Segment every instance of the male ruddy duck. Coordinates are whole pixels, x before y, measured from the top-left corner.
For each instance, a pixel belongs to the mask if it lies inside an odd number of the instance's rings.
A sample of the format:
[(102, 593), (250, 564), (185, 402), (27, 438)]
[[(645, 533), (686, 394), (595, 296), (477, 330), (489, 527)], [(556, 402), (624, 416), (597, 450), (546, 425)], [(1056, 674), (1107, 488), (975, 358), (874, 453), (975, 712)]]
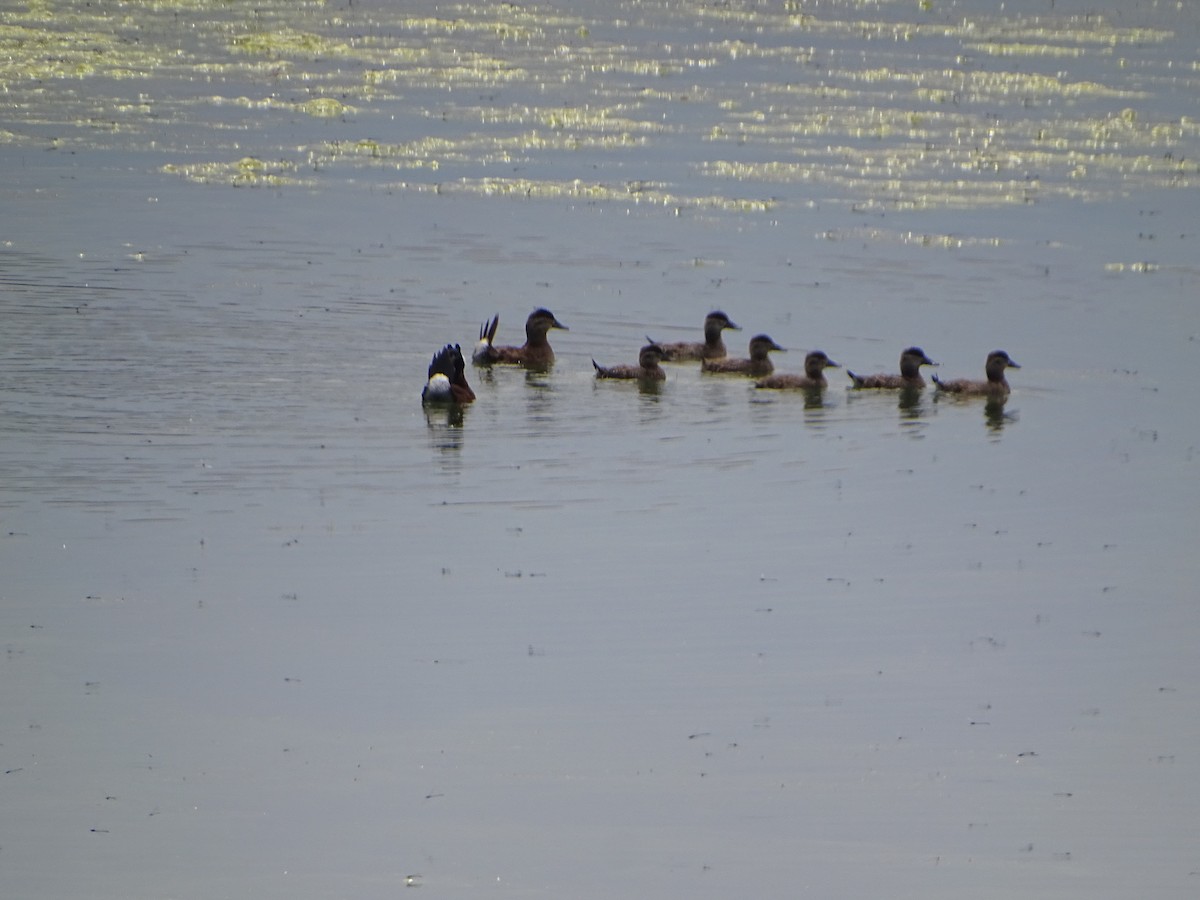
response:
[(985, 365), (986, 381), (977, 381), (966, 379), (943, 381), (934, 376), (933, 380), (939, 391), (966, 396), (986, 396), (997, 400), (1008, 396), (1010, 388), (1005, 376), (1005, 370), (1009, 368), (1021, 368), (1005, 351), (997, 350), (988, 354)]
[(774, 367), (768, 355), (771, 351), (787, 352), (767, 335), (761, 334), (752, 338), (749, 343), (749, 359), (704, 359), (701, 364), (703, 372), (718, 373), (743, 374), (753, 376), (766, 376), (772, 374)]
[(554, 362), (554, 353), (547, 339), (547, 334), (550, 329), (570, 330), (547, 309), (539, 307), (530, 314), (526, 322), (526, 343), (522, 346), (495, 346), (494, 340), (498, 324), (498, 314), (481, 325), (479, 340), (473, 352), (473, 362), (478, 365), (489, 365), (495, 363), (535, 366), (548, 366)]
[(465, 361), (459, 345), (447, 345), (434, 356), (428, 370), (428, 379), (421, 396), (423, 404), (466, 404), (475, 400), (476, 396), (465, 378)]
[(775, 374), (756, 382), (756, 388), (779, 389), (819, 390), (828, 386), (823, 369), (840, 365), (833, 361), (822, 351), (814, 351), (807, 354), (805, 361), (805, 374), (801, 375), (789, 373)]
[(847, 369), (847, 374), (852, 381), (854, 388), (893, 389), (921, 389), (925, 384), (919, 368), (924, 365), (937, 366), (938, 364), (929, 358), (921, 348), (913, 346), (902, 351), (900, 358), (900, 375), (882, 373), (865, 376), (860, 376)]
[(663, 359), (663, 348), (659, 345), (652, 343), (640, 348), (638, 365), (619, 365), (611, 367), (602, 367), (593, 359), (597, 379), (614, 379), (654, 381), (665, 380), (666, 374), (660, 364)]
[(722, 333), (724, 329), (741, 330), (741, 327), (732, 322), (723, 311), (713, 311), (705, 317), (704, 326), (705, 342), (687, 342), (659, 343), (649, 339), (663, 350), (663, 360), (671, 362), (713, 359), (720, 359), (727, 356), (727, 350), (722, 338)]

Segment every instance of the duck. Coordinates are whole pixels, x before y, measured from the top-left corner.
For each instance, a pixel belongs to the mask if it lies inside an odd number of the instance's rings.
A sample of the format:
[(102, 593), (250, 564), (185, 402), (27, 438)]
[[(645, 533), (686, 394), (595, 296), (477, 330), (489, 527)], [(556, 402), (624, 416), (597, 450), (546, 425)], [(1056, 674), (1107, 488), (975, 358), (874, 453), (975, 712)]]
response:
[(770, 375), (774, 368), (768, 354), (773, 351), (787, 352), (766, 334), (759, 334), (750, 339), (749, 346), (749, 359), (704, 359), (701, 364), (703, 372), (716, 373), (741, 374), (760, 377)]
[(640, 349), (638, 365), (620, 365), (609, 367), (604, 367), (592, 360), (597, 379), (613, 379), (655, 381), (665, 380), (666, 374), (660, 364), (664, 358), (663, 348), (658, 344), (650, 343)]
[(447, 345), (434, 355), (428, 369), (428, 380), (421, 393), (422, 403), (426, 405), (459, 405), (468, 404), (475, 400), (476, 396), (465, 378), (465, 362), (460, 345)]
[(978, 381), (966, 379), (943, 381), (934, 376), (933, 380), (939, 391), (964, 396), (985, 396), (995, 399), (1006, 398), (1010, 392), (1010, 387), (1005, 377), (1005, 371), (1009, 368), (1021, 368), (1004, 350), (995, 350), (988, 354), (985, 364), (986, 381)]
[(496, 346), (494, 342), (499, 320), (498, 314), (481, 325), (479, 340), (473, 351), (473, 362), (477, 365), (490, 365), (496, 363), (542, 367), (551, 365), (556, 357), (547, 339), (547, 334), (550, 329), (570, 330), (547, 309), (538, 307), (528, 316), (525, 327), (527, 340), (523, 346)]
[(838, 363), (831, 360), (825, 352), (817, 350), (806, 354), (804, 375), (788, 373), (775, 374), (756, 382), (754, 387), (769, 389), (786, 389), (819, 390), (828, 386), (823, 370), (830, 367), (840, 367)]
[(659, 343), (648, 337), (648, 340), (663, 350), (663, 361), (674, 362), (726, 358), (727, 349), (723, 341), (722, 332), (727, 329), (740, 331), (741, 327), (736, 324), (722, 311), (717, 310), (708, 314), (704, 321), (704, 342), (687, 342)]
[(925, 382), (920, 373), (920, 367), (925, 365), (934, 366), (939, 365), (928, 357), (920, 347), (913, 346), (902, 351), (900, 358), (900, 374), (881, 373), (864, 376), (855, 373), (847, 369), (847, 374), (856, 389), (919, 389), (925, 387)]

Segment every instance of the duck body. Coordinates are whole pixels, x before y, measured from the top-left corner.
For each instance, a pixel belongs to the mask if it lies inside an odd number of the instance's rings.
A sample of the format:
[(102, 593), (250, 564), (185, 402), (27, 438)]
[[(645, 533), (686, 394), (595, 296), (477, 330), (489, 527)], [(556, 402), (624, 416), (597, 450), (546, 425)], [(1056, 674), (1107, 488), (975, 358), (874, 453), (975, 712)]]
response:
[(840, 366), (833, 361), (822, 351), (814, 351), (807, 354), (805, 361), (805, 371), (804, 375), (789, 373), (774, 374), (755, 383), (756, 388), (768, 389), (823, 390), (828, 383), (823, 372), (827, 368)]
[(701, 362), (702, 371), (710, 373), (739, 374), (760, 377), (768, 376), (775, 370), (768, 354), (773, 351), (787, 352), (766, 334), (760, 334), (752, 338), (749, 343), (749, 359), (706, 359)]
[(854, 373), (847, 369), (847, 374), (853, 383), (855, 389), (919, 389), (925, 387), (925, 382), (920, 373), (920, 367), (926, 365), (934, 366), (939, 365), (929, 358), (921, 348), (913, 346), (906, 349), (900, 355), (900, 374), (881, 373), (864, 376)]
[(620, 365), (609, 367), (604, 367), (592, 360), (597, 379), (609, 379), (655, 381), (665, 380), (666, 374), (660, 364), (663, 359), (662, 346), (652, 343), (643, 347), (640, 352), (638, 365)]
[(934, 382), (940, 392), (965, 396), (983, 396), (995, 399), (1006, 398), (1011, 390), (1005, 376), (1006, 370), (1010, 368), (1022, 368), (1005, 351), (997, 350), (988, 354), (985, 364), (986, 381), (964, 379), (943, 381), (934, 376)]
[(723, 341), (722, 332), (727, 329), (741, 330), (740, 326), (733, 323), (723, 311), (713, 311), (705, 318), (704, 327), (705, 340), (701, 342), (685, 342), (663, 343), (651, 341), (663, 350), (663, 361), (674, 362), (719, 359), (727, 357), (727, 349)]
[(552, 329), (569, 330), (546, 308), (538, 308), (530, 314), (526, 322), (526, 343), (521, 346), (497, 346), (494, 342), (498, 324), (498, 314), (481, 325), (479, 339), (473, 351), (473, 361), (476, 365), (511, 364), (538, 367), (545, 367), (554, 363), (555, 355), (547, 339), (548, 331)]
[(428, 370), (428, 380), (422, 391), (422, 403), (428, 405), (459, 405), (471, 403), (476, 397), (465, 377), (465, 362), (460, 346), (448, 344), (434, 356)]

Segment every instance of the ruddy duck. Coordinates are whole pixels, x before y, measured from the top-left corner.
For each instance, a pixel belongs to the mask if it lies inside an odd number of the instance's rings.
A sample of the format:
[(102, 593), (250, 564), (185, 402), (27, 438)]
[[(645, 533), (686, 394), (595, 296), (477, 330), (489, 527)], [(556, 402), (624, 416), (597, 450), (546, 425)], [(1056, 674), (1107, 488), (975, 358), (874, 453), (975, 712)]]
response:
[(807, 354), (805, 361), (805, 374), (801, 375), (789, 373), (775, 374), (756, 382), (756, 388), (781, 389), (819, 390), (827, 387), (827, 381), (824, 375), (824, 368), (840, 366), (833, 361), (822, 351), (814, 351)]
[(428, 370), (428, 380), (421, 394), (423, 404), (466, 404), (475, 400), (476, 396), (465, 378), (465, 361), (459, 345), (447, 345), (434, 356)]
[(530, 314), (526, 322), (526, 343), (520, 347), (495, 345), (494, 340), (498, 324), (498, 314), (481, 326), (479, 340), (473, 352), (473, 362), (478, 365), (489, 365), (495, 363), (514, 364), (532, 366), (548, 366), (554, 362), (554, 353), (546, 337), (550, 329), (570, 330), (547, 309), (539, 307)]
[(935, 374), (933, 380), (939, 391), (967, 396), (985, 396), (995, 399), (1006, 398), (1011, 389), (1005, 378), (1005, 370), (1009, 368), (1021, 368), (1005, 351), (997, 350), (988, 354), (985, 365), (986, 381), (975, 381), (967, 379), (948, 381), (939, 381)]
[(741, 327), (732, 322), (723, 311), (713, 311), (705, 317), (704, 326), (705, 342), (689, 342), (659, 343), (647, 338), (662, 349), (664, 361), (674, 362), (725, 358), (728, 352), (722, 338), (722, 333), (724, 329), (741, 330)]
[(937, 366), (938, 364), (929, 358), (921, 348), (913, 346), (902, 351), (900, 358), (900, 375), (882, 373), (865, 376), (858, 375), (847, 369), (847, 374), (852, 381), (854, 388), (897, 389), (918, 389), (924, 387), (925, 383), (919, 368), (924, 365)]
[(761, 334), (752, 338), (749, 343), (749, 359), (706, 359), (702, 361), (702, 372), (742, 374), (753, 376), (767, 376), (773, 372), (773, 364), (767, 355), (772, 351), (787, 352), (767, 335)]
[(592, 359), (597, 379), (615, 379), (655, 381), (665, 380), (666, 374), (660, 364), (663, 359), (663, 348), (659, 345), (651, 343), (640, 349), (638, 365), (619, 365), (611, 367), (602, 367)]

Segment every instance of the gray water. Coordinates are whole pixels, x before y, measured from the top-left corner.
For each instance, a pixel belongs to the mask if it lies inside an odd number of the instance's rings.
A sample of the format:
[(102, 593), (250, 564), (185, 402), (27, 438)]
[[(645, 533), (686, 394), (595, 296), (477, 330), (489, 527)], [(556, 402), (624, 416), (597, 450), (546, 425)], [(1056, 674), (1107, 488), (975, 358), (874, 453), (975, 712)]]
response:
[[(408, 888), (443, 897), (1183, 897), (1200, 883), (1196, 563), (1197, 419), (1197, 14), (1188, 3), (932, 3), (638, 4), (489, 7), (379, 4), (7, 4), (0, 297), (0, 882), (11, 898), (391, 897)], [(726, 335), (737, 352), (759, 331), (785, 345), (776, 370), (795, 371), (815, 347), (855, 371), (893, 371), (901, 348), (920, 343), (947, 377), (981, 377), (985, 353), (1003, 347), (1019, 362), (1005, 406), (850, 391), (840, 369), (820, 403), (674, 364), (660, 392), (593, 380), (592, 363), (633, 362), (644, 337), (693, 340), (716, 307), (746, 328)], [(539, 304), (563, 320), (550, 373), (468, 369), (479, 400), (459, 414), (421, 409), (419, 395), (431, 353), (447, 341), (473, 344), (480, 322), (498, 311), (505, 343)]]

